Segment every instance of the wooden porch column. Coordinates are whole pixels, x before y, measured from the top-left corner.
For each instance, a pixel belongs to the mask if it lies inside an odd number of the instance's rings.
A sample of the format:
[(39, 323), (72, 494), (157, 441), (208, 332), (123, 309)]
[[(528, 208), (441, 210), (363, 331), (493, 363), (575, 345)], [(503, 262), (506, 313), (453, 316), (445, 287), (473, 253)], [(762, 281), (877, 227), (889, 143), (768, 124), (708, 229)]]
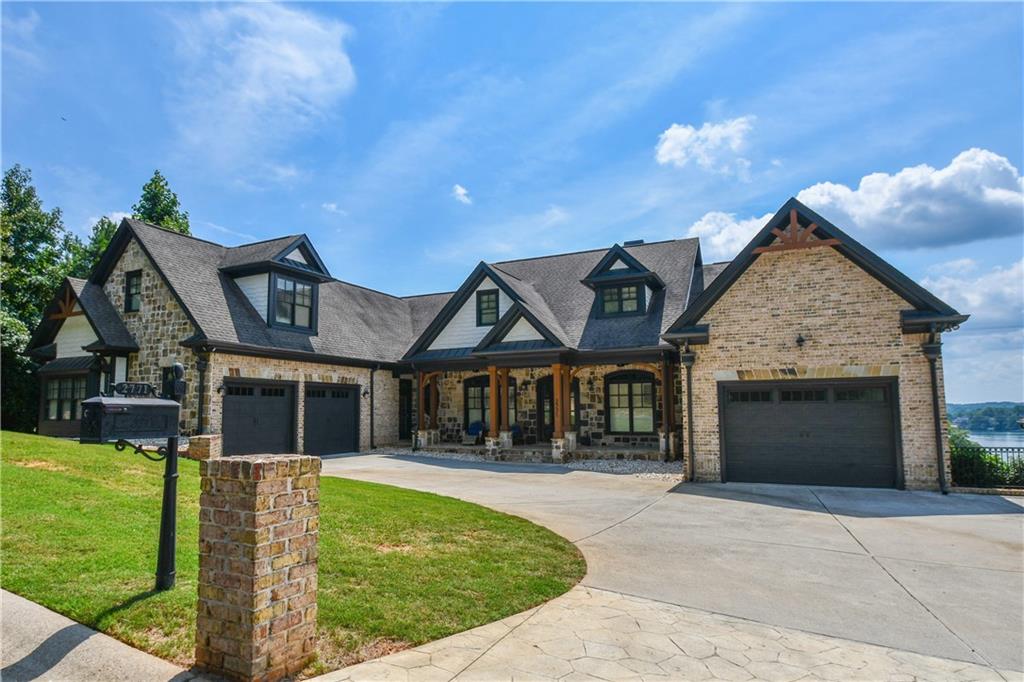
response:
[(662, 362), (662, 376), (661, 380), (662, 386), (662, 407), (663, 419), (662, 428), (666, 436), (674, 432), (674, 382), (672, 374), (672, 366), (668, 358), (664, 358)]
[(423, 403), (424, 401), (424, 377), (422, 373), (417, 370), (415, 379), (415, 383), (417, 387), (416, 405), (417, 429), (422, 432), (425, 428), (425, 415)]
[(509, 372), (508, 368), (501, 368), (500, 373), (499, 392), (500, 390), (500, 431), (508, 432), (509, 428)]
[(569, 365), (563, 365), (562, 369), (563, 373), (562, 384), (562, 407), (563, 413), (562, 422), (564, 431), (568, 432), (573, 430), (571, 418), (572, 373)]
[(498, 385), (498, 375), (496, 366), (488, 366), (489, 382), (489, 436), (496, 439), (498, 435), (499, 407), (499, 403), (500, 391)]
[(438, 376), (439, 373), (434, 373), (430, 379), (431, 403), (431, 411), (430, 428), (435, 431), (438, 427), (439, 397)]
[(564, 375), (561, 363), (556, 363), (552, 365), (553, 394), (553, 418), (554, 420), (553, 439), (564, 439), (565, 428), (563, 420), (564, 414), (562, 405), (563, 401), (563, 392), (562, 387)]

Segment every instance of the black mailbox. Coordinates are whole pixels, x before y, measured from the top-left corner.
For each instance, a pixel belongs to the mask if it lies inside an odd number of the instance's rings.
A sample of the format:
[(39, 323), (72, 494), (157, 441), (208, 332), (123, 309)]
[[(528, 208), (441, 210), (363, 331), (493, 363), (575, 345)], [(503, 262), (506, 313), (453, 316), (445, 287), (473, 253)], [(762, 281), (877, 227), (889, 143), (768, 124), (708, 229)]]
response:
[(177, 437), (180, 405), (172, 400), (155, 398), (113, 397), (99, 396), (82, 401), (80, 443), (103, 443), (127, 440), (170, 438)]

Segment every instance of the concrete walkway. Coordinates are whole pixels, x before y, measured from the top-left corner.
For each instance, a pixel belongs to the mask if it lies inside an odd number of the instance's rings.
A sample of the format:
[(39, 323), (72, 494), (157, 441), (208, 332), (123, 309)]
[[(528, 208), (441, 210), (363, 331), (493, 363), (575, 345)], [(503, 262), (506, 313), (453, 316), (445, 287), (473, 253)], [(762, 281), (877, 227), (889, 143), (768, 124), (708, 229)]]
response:
[(110, 682), (116, 680), (129, 680), (133, 682), (185, 682), (206, 679), (134, 648), (7, 591), (1, 591), (0, 599), (0, 679), (4, 682), (25, 682), (32, 680), (89, 682)]
[(915, 680), (996, 681), (1023, 679), (1020, 673), (994, 670), (988, 667), (769, 626), (606, 591), (578, 586), (563, 596), (533, 610), (449, 638), (321, 676), (315, 682), (422, 681), (495, 682), (519, 680), (580, 682), (587, 681), (761, 680), (783, 682), (802, 680), (845, 680), (911, 682)]
[(576, 542), (588, 560), (588, 573), (582, 584), (591, 594), (608, 593), (669, 609), (680, 607), (766, 625), (775, 632), (816, 633), (843, 651), (873, 643), (883, 651), (895, 650), (977, 665), (983, 670), (1023, 670), (1024, 614), (1024, 516), (1020, 502), (997, 497), (787, 486), (673, 484), (663, 481), (568, 470), (557, 466), (492, 464), (382, 455), (358, 455), (325, 460), (324, 473), (374, 481), (455, 496), (531, 519)]

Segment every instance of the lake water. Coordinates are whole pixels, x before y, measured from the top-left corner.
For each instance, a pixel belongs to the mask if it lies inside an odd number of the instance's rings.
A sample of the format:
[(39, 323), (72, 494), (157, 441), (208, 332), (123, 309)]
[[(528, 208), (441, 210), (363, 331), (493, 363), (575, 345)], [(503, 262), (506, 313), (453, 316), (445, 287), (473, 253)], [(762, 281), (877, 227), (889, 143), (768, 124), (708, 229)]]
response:
[(1024, 429), (1020, 429), (1016, 431), (1004, 432), (969, 432), (971, 440), (976, 442), (983, 446), (992, 447), (1024, 447)]

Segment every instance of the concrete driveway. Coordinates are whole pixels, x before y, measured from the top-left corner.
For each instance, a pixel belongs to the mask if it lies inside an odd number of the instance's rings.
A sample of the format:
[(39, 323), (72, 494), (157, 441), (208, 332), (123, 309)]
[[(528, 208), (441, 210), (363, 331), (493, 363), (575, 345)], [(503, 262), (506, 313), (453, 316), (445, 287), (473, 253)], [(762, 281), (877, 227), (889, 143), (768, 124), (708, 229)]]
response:
[(571, 470), (551, 465), (511, 465), (383, 455), (353, 455), (324, 460), (323, 474), (380, 482), (453, 496), (530, 519), (566, 536), (581, 548), (589, 564), (584, 586), (810, 632), (1018, 671), (1024, 669), (1024, 509), (1019, 498), (816, 487), (733, 484), (674, 484), (659, 480)]

